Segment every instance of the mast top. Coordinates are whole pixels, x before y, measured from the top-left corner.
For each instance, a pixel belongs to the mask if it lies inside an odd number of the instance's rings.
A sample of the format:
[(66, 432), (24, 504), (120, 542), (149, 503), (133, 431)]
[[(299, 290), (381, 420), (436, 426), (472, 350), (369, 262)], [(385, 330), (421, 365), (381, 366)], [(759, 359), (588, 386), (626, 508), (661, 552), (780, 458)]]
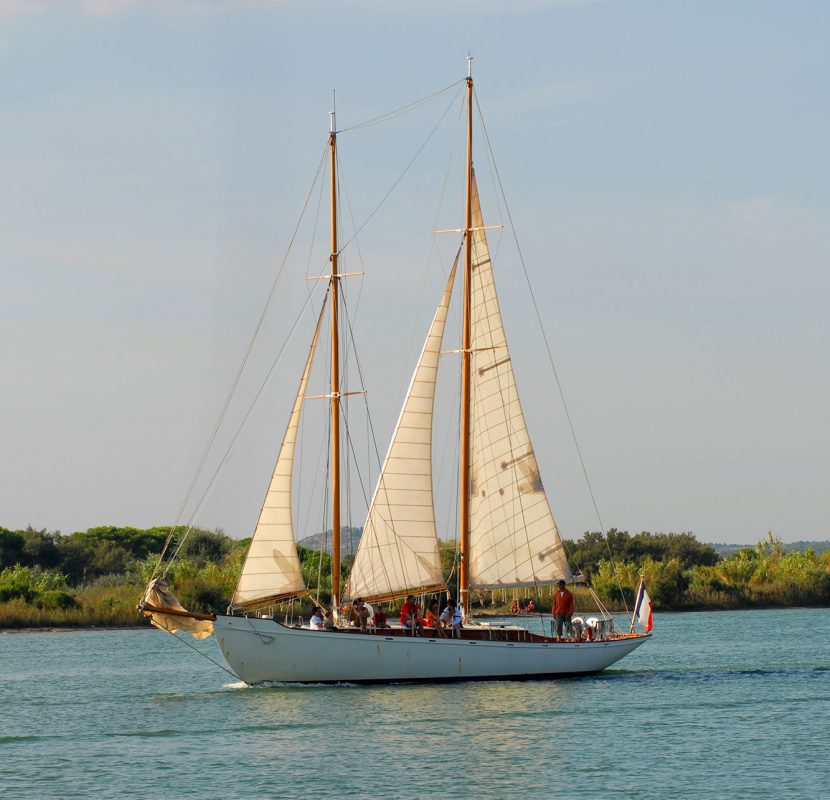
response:
[(334, 89), (332, 91), (332, 109), (329, 113), (330, 119), (330, 133), (335, 135), (336, 131), (336, 93)]
[(473, 58), (469, 50), (468, 53), (467, 59), (468, 67), (468, 73), (467, 77), (470, 81), (472, 77), (472, 64)]

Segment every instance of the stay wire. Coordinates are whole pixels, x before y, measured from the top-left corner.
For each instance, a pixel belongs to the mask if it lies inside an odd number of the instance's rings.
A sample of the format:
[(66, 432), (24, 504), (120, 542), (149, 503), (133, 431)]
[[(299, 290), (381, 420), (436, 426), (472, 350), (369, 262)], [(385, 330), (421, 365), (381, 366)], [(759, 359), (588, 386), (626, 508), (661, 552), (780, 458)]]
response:
[[(407, 387), (407, 366), (411, 361), (415, 339), (425, 295), (434, 253), (439, 267), (443, 269), (438, 234), (433, 234), (424, 277), (421, 283), (418, 300), (406, 352), (407, 357), (403, 367), (399, 393), (402, 397)], [(440, 218), (443, 208), (446, 191), (456, 149), (459, 130), (464, 108), (463, 100), (459, 105), (459, 114), (456, 123), (456, 129), (452, 139), (452, 144), (433, 223), (433, 229), (438, 228)], [(455, 257), (458, 258), (458, 253), (463, 245), (463, 236)], [(444, 278), (448, 277), (448, 272), (442, 273)]]
[[(384, 482), (383, 469), (378, 451), (367, 400), (366, 405), (366, 411), (367, 419), (379, 464), (379, 475), (376, 492), (372, 497), (373, 501), (377, 496), (377, 492), (383, 491), (387, 508), (389, 508), (388, 490)], [(362, 475), (357, 464), (357, 458), (347, 420), (344, 417), (344, 424), (346, 429), (347, 441), (353, 457), (363, 497), (367, 507), (367, 521), (368, 514), (371, 509), (371, 504)], [(365, 386), (354, 340), (353, 329), (350, 316), (344, 303), (344, 314), (349, 331), (350, 338), (355, 355), (355, 361), (361, 381), (361, 387), (365, 392)], [(400, 571), (405, 574), (402, 544), (396, 534), (395, 539), (396, 550), (399, 562), (398, 566)], [(380, 562), (390, 592), (393, 590), (387, 566), (382, 558)], [(394, 520), (390, 517), (387, 521), (395, 532)]]
[(457, 96), (461, 91), (460, 87), (458, 91), (453, 97), (450, 103), (445, 109), (437, 122), (421, 145), (410, 160), (404, 169), (396, 179), (377, 205), (364, 221), (353, 234), (340, 248), (340, 252), (346, 249), (349, 245), (362, 231), (393, 192), (431, 140), (443, 121), (449, 111), (455, 104)]
[[(338, 150), (337, 155), (338, 185), (338, 194), (342, 194), (345, 199), (352, 230), (356, 230), (355, 220), (350, 200), (345, 174), (341, 162), (340, 156)], [(365, 281), (361, 275), (361, 278), (355, 305), (354, 315), (357, 316), (365, 284)], [(365, 274), (366, 268), (359, 240), (358, 238), (355, 243), (360, 264), (360, 271)], [(342, 294), (345, 304), (346, 289), (345, 284), (341, 280)], [(343, 204), (339, 202), (338, 209), (340, 209)]]
[(179, 636), (174, 632), (170, 632), (176, 639), (184, 644), (195, 652), (215, 665), (236, 679), (238, 679), (238, 676), (228, 668), (197, 648), (185, 639)]
[(261, 330), (264, 321), (283, 273), (309, 203), (325, 162), (327, 144), (324, 148), (313, 179), (308, 191), (300, 214), (279, 267), (240, 364), (196, 470), (193, 478), (189, 486), (153, 571), (153, 577), (155, 577), (170, 546), (193, 491), (201, 475), (208, 457), (221, 427), (230, 404), (252, 351), (255, 342)]
[(352, 125), (337, 131), (338, 134), (356, 130), (387, 122), (405, 114), (427, 103), (436, 98), (445, 92), (460, 84), (465, 82), (465, 79), (460, 79), (425, 97), (410, 103), (395, 110), (359, 123)]
[(193, 528), (198, 517), (219, 476), (226, 465), (238, 441), (284, 353), (299, 325), (314, 293), (312, 289), (309, 293), (290, 329), (288, 334), (271, 365), (228, 446), (193, 512), (184, 535), (179, 542), (168, 565), (162, 573), (162, 577), (166, 576), (171, 564), (177, 557)]
[[(557, 372), (548, 337), (543, 324), (539, 308), (531, 282), (512, 216), (480, 105), (476, 94), (475, 99), (484, 138), (491, 161), (500, 192), (504, 200), (504, 206), (530, 295), (536, 317), (544, 342), (548, 358), (557, 387), (581, 467), (612, 565), (614, 561), (607, 538), (605, 529), (574, 426), (566, 401), (560, 379)], [(626, 598), (621, 586), (617, 580), (619, 590), (627, 613), (628, 609)]]
[(314, 217), (314, 223), (310, 239), (306, 267), (306, 278), (310, 278), (310, 270), (320, 217), (321, 206), (328, 168), (328, 161), (323, 157), (323, 179), (319, 181), (320, 187), (317, 198), (317, 202)]

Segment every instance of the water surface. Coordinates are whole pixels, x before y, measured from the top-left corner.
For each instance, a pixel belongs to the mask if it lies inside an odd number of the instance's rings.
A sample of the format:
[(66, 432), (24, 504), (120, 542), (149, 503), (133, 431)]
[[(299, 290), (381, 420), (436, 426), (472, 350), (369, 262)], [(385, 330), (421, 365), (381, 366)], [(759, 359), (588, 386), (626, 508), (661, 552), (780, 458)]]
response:
[[(0, 796), (4, 798), (341, 798), (636, 798), (824, 798), (830, 789), (830, 626), (826, 609), (656, 615), (654, 639), (599, 676), (557, 681), (384, 686), (281, 686), (250, 689), (171, 636), (151, 630), (0, 634)], [(197, 649), (222, 662), (214, 640), (194, 644)], [(538, 633), (538, 616), (526, 622)]]

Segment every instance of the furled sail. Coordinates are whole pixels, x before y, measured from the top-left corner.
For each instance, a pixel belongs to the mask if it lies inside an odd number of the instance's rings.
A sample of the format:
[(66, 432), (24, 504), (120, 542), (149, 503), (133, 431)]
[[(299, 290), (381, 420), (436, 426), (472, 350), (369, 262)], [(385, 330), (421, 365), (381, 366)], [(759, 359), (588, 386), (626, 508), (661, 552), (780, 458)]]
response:
[(444, 588), (438, 546), (432, 491), (432, 430), (435, 387), (442, 340), (458, 261), (457, 256), (433, 320), (404, 402), (370, 507), (349, 582), (348, 593), (353, 598), (382, 599), (404, 595), (409, 591)]
[(205, 614), (192, 614), (186, 610), (172, 593), (168, 583), (162, 577), (151, 580), (146, 590), (141, 602), (140, 606), (145, 616), (149, 618), (152, 625), (173, 634), (181, 630), (188, 632), (196, 639), (205, 639), (213, 633), (213, 615)]
[(530, 585), (571, 578), (564, 549), (545, 494), (520, 402), (498, 301), (476, 184), (473, 176), (472, 197), (471, 361), (472, 394), (470, 504), (470, 552), (467, 556), (472, 588), (490, 588)]
[(305, 591), (293, 528), (291, 503), (294, 454), (303, 403), (325, 308), (325, 302), (318, 319), (309, 354), (272, 477), (252, 540), (232, 602), (232, 607), (239, 609), (263, 604), (269, 601), (294, 596)]

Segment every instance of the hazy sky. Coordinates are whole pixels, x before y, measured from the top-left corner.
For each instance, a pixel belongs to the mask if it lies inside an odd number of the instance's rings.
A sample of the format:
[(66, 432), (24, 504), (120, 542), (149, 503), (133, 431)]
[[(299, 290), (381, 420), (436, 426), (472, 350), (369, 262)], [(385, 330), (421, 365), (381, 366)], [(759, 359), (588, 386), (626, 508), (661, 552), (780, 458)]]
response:
[[(173, 2), (1, 0), (0, 10), (0, 525), (79, 530), (101, 523), (146, 526), (173, 521), (282, 258), (326, 141), (332, 87), (337, 89), (338, 123), (344, 128), (418, 99), (465, 76), (467, 50), (473, 51), (476, 87), (505, 189), (604, 522), (628, 530), (692, 531), (705, 541), (752, 542), (771, 529), (786, 540), (830, 538), (827, 500), (830, 483), (830, 96), (830, 3), (372, 2)], [(445, 236), (436, 257), (431, 230), (460, 225), (461, 189), (458, 155), (447, 173), (460, 108), (454, 103), (420, 158), (343, 258), (348, 269), (367, 273), (347, 286), (379, 450), (385, 451), (408, 375), (438, 297), (455, 240)], [(546, 486), (564, 536), (598, 527), (532, 313), (515, 246), (493, 231), (497, 275), (516, 372)], [(198, 521), (242, 537), (253, 529), (307, 348), (311, 309)], [(342, 173), (355, 223), (366, 219), (454, 99), (451, 91), (407, 116), (341, 137)], [(229, 415), (231, 433), (282, 342), (315, 275), (326, 269), (326, 195), (315, 194), (240, 394)], [(504, 223), (478, 130), (476, 154), (486, 219)], [(354, 484), (350, 523), (360, 526), (365, 512)], [(353, 432), (359, 459), (369, 449), (357, 421)], [(441, 463), (442, 482), (451, 487), (452, 460)], [(449, 488), (437, 486), (438, 500), (450, 509)], [(316, 248), (309, 246), (321, 199)]]

